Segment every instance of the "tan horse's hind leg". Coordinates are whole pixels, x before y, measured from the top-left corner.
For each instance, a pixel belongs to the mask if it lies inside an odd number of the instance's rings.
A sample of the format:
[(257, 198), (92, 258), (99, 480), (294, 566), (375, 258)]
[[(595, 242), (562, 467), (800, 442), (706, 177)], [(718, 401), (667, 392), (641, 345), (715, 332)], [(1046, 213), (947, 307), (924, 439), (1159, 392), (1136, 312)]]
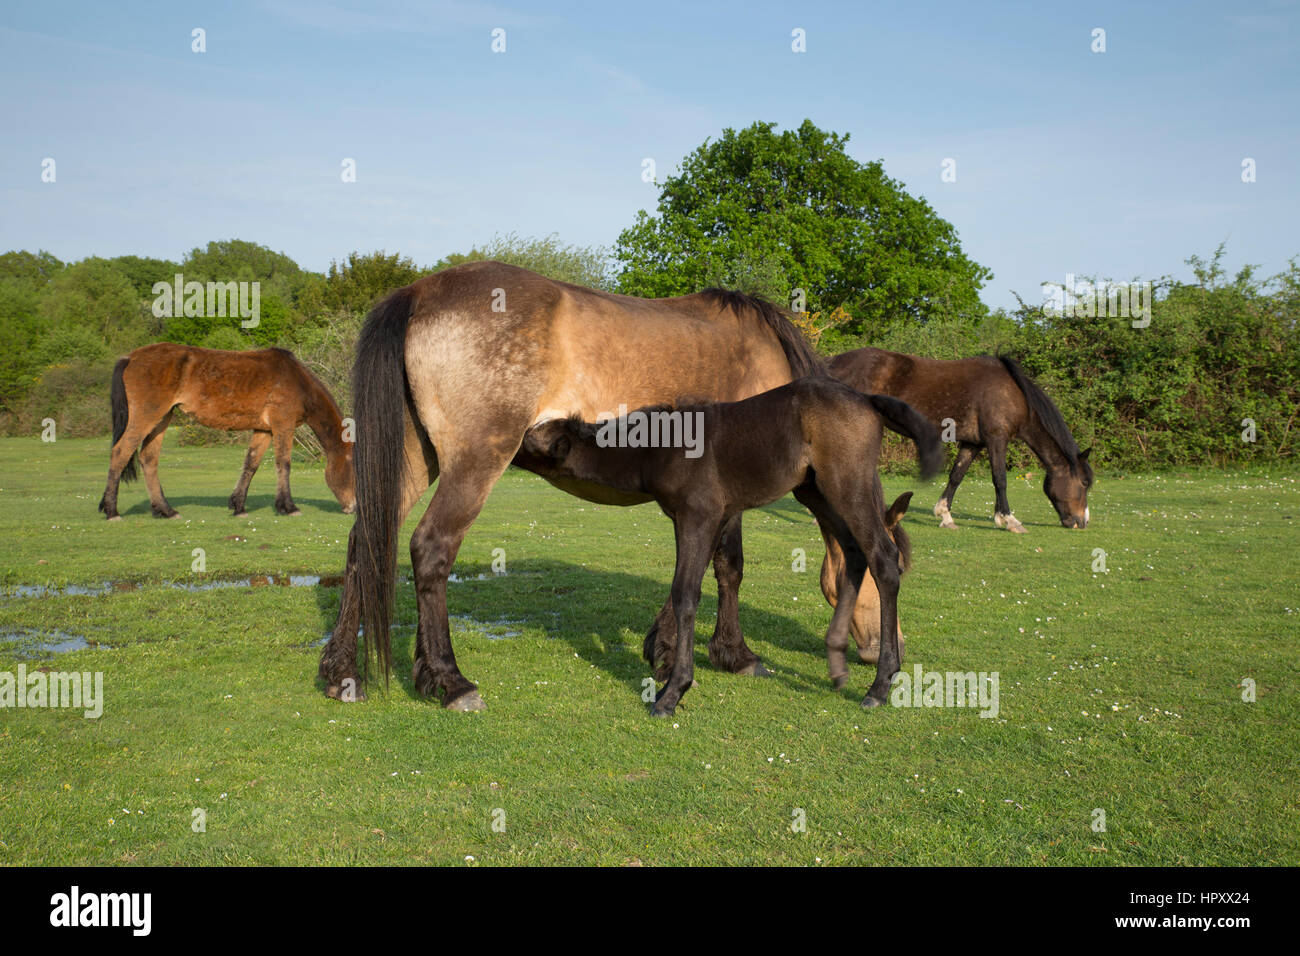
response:
[(272, 440), (272, 434), (267, 431), (255, 431), (252, 435), (240, 478), (227, 503), (235, 516), (246, 515), (245, 505), (247, 493), (252, 480)]
[[(346, 702), (364, 700), (357, 661), (357, 645), (360, 619), (355, 526), (349, 535), (338, 618), (330, 638), (322, 652), (318, 673), (325, 686), (325, 695)], [(408, 416), (406, 420), (406, 479), (399, 508), (399, 525), (439, 475), (438, 459), (432, 445), (423, 439)]]
[[(866, 664), (878, 664), (880, 649), (880, 620), (879, 595), (873, 580), (868, 575), (861, 584), (856, 605), (850, 623), (850, 631), (857, 647), (860, 660)], [(837, 581), (844, 564), (843, 552), (834, 537), (822, 529), (826, 547), (826, 553), (822, 564), (820, 585), (825, 598), (833, 609), (837, 607), (838, 599)], [(900, 621), (899, 637), (900, 660), (906, 656), (906, 644)]]
[(144, 440), (140, 448), (140, 459), (147, 489), (150, 497), (152, 512), (155, 517), (168, 518), (177, 518), (179, 514), (166, 500), (158, 475), (158, 467), (164, 434), (172, 417), (172, 411), (168, 411), (159, 424), (155, 426)]
[(475, 685), (460, 674), (452, 647), (446, 601), (447, 582), (461, 543), (494, 486), (517, 451), (518, 441), (485, 442), (472, 448), (456, 448), (444, 453), (443, 442), (438, 442), (441, 473), (435, 493), (411, 540), (410, 548), (418, 608), (418, 626), (412, 674), (417, 692), (426, 697), (440, 694), (444, 707), (468, 712), (486, 709)]

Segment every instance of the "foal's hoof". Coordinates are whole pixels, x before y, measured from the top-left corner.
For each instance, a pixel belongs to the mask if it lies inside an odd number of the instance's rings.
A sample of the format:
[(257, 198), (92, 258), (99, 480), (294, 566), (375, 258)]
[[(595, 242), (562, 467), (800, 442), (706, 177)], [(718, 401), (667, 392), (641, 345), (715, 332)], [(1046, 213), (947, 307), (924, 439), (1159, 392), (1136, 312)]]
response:
[(848, 678), (847, 674), (837, 675), (832, 677), (832, 686), (833, 690), (837, 691), (843, 688), (847, 684)]
[(327, 686), (325, 693), (327, 697), (347, 703), (366, 701), (366, 695), (355, 683), (347, 688), (340, 684), (332, 684)]
[(734, 673), (740, 676), (765, 677), (772, 676), (770, 671), (762, 665), (761, 661), (756, 660), (751, 664)]
[(487, 710), (486, 704), (477, 691), (469, 691), (444, 704), (445, 709), (463, 712), (482, 712)]
[(885, 702), (876, 699), (870, 696), (866, 696), (861, 702), (860, 706), (864, 709), (869, 709), (880, 706)]
[(650, 709), (650, 716), (653, 718), (665, 718), (673, 716), (675, 708), (661, 709), (656, 705)]

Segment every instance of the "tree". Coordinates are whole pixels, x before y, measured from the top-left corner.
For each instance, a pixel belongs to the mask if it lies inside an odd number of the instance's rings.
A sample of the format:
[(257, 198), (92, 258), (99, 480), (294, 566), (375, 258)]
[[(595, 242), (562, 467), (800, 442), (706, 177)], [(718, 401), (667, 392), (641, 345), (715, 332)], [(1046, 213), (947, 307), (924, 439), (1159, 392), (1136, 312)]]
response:
[(495, 236), (483, 249), (475, 248), (466, 254), (452, 253), (433, 266), (433, 271), (472, 261), (494, 260), (526, 268), (550, 278), (591, 288), (611, 289), (608, 251), (602, 246), (579, 246), (562, 242), (556, 233), (542, 238), (522, 238), (513, 233)]
[(689, 293), (716, 283), (768, 295), (788, 304), (793, 289), (804, 290), (807, 311), (848, 310), (858, 331), (906, 317), (925, 319), (936, 314), (976, 317), (986, 314), (977, 292), (992, 273), (964, 256), (952, 225), (939, 217), (924, 200), (909, 196), (900, 184), (885, 175), (880, 161), (862, 165), (845, 152), (849, 136), (824, 132), (807, 119), (796, 131), (775, 132), (775, 123), (757, 123), (738, 132), (727, 128), (718, 141), (707, 141), (684, 159), (679, 173), (663, 182), (656, 214), (639, 211), (635, 224), (620, 235), (613, 254), (621, 265), (617, 284), (624, 293), (656, 297)]
[(299, 310), (303, 315), (317, 317), (324, 313), (350, 312), (363, 314), (389, 293), (416, 280), (428, 271), (420, 268), (409, 257), (378, 251), (365, 254), (351, 252), (343, 263), (332, 260), (325, 276), (313, 279), (306, 285), (298, 299)]

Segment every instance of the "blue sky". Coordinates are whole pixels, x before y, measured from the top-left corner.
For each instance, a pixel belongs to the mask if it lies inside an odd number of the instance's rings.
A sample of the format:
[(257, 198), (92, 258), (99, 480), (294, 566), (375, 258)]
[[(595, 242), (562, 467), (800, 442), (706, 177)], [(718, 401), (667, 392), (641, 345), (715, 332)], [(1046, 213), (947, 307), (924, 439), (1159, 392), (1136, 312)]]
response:
[[(1227, 3), (843, 3), (549, 3), (405, 2), (66, 3), (45, 0), (0, 11), (0, 210), (0, 248), (47, 249), (65, 260), (131, 253), (175, 258), (214, 238), (263, 242), (317, 271), (354, 249), (400, 251), (423, 265), (509, 232), (608, 246), (658, 194), (640, 178), (642, 158), (654, 157), (661, 177), (708, 137), (763, 119), (788, 129), (808, 117), (822, 128), (850, 134), (849, 152), (861, 161), (883, 160), (886, 172), (956, 225), (966, 253), (995, 272), (983, 296), (992, 306), (1014, 304), (1010, 289), (1037, 300), (1040, 282), (1075, 273), (1133, 280), (1190, 274), (1182, 260), (1226, 242), (1230, 269), (1249, 261), (1275, 273), (1300, 251), (1300, 3), (1279, 0)], [(357, 160), (357, 182), (340, 181), (343, 158)], [(791, 52), (792, 29), (806, 30), (807, 53)], [(194, 27), (205, 29), (207, 53), (190, 52)], [(1244, 157), (1256, 159), (1257, 182), (1240, 181)], [(45, 157), (57, 162), (57, 183), (40, 182)], [(491, 52), (491, 30), (506, 30), (506, 53)], [(956, 159), (957, 182), (941, 182), (941, 162)], [(1106, 53), (1090, 50), (1095, 27), (1106, 30)]]

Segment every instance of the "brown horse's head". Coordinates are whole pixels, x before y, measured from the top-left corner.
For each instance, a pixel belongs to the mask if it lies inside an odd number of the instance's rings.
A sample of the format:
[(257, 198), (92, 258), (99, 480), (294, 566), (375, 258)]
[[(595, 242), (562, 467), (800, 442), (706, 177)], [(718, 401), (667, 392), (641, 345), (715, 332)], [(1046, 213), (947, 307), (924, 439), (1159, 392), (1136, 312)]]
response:
[(354, 443), (344, 441), (342, 453), (327, 457), (325, 477), (328, 486), (339, 502), (345, 515), (356, 511), (356, 496), (353, 463), (353, 455)]
[(1064, 527), (1081, 529), (1087, 526), (1090, 516), (1087, 504), (1087, 494), (1093, 482), (1093, 472), (1088, 461), (1091, 448), (1077, 455), (1077, 465), (1067, 463), (1048, 469), (1044, 481), (1043, 490), (1055, 508)]

